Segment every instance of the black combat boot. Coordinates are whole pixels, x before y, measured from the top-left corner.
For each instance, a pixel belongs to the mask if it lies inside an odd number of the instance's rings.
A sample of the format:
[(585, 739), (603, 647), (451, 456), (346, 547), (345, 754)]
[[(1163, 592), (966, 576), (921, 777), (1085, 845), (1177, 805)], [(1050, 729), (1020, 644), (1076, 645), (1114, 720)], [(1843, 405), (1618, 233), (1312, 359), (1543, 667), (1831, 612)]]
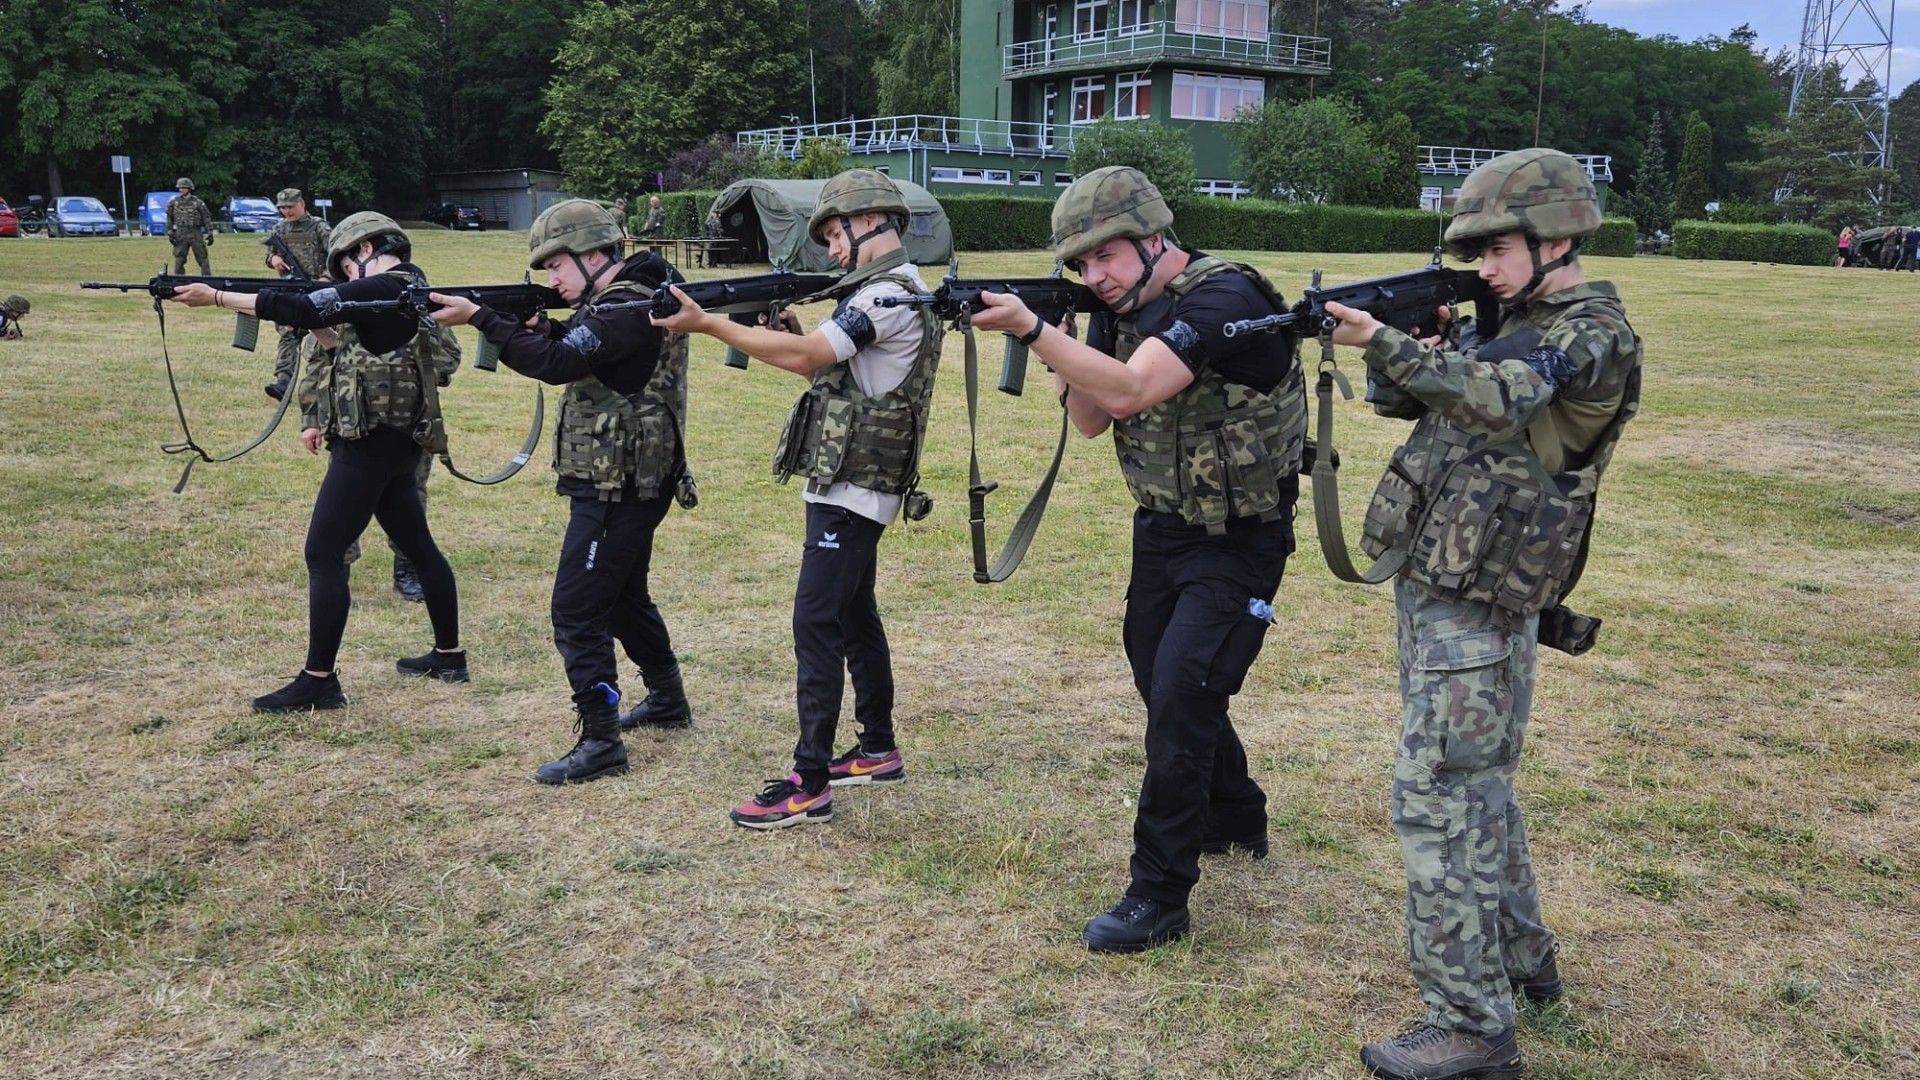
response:
[(1126, 953), (1143, 951), (1185, 936), (1191, 924), (1187, 906), (1125, 895), (1112, 909), (1088, 921), (1082, 937), (1089, 951)]
[(449, 652), (433, 649), (421, 656), (402, 658), (396, 661), (396, 669), (400, 675), (415, 677), (429, 677), (452, 683), (464, 683), (469, 681), (469, 674), (464, 650)]
[(1529, 977), (1510, 979), (1515, 997), (1524, 997), (1527, 1001), (1536, 1005), (1547, 1005), (1558, 1001), (1563, 996), (1563, 987), (1557, 968), (1557, 951), (1556, 947), (1538, 971)]
[(393, 589), (404, 599), (410, 602), (424, 602), (424, 590), (416, 568), (410, 560), (396, 552), (393, 561)]
[(303, 670), (286, 686), (275, 692), (254, 698), (253, 711), (261, 713), (337, 709), (348, 704), (335, 671), (323, 678), (312, 676)]
[(1264, 834), (1255, 837), (1237, 838), (1215, 837), (1210, 836), (1203, 838), (1200, 848), (1201, 854), (1220, 855), (1244, 854), (1252, 859), (1264, 859), (1269, 854), (1270, 844), (1269, 838)]
[(647, 696), (632, 709), (619, 715), (618, 721), (620, 730), (629, 731), (642, 726), (663, 729), (687, 728), (691, 723), (690, 706), (685, 696), (680, 668), (675, 660), (662, 669), (642, 669), (642, 679), (648, 690)]
[(265, 393), (270, 397), (276, 400), (283, 399), (289, 388), (289, 380), (282, 378), (263, 387)]
[(542, 784), (583, 783), (603, 777), (626, 773), (630, 769), (620, 734), (615, 706), (596, 688), (574, 695), (580, 739), (567, 755), (543, 765), (536, 771), (535, 779)]

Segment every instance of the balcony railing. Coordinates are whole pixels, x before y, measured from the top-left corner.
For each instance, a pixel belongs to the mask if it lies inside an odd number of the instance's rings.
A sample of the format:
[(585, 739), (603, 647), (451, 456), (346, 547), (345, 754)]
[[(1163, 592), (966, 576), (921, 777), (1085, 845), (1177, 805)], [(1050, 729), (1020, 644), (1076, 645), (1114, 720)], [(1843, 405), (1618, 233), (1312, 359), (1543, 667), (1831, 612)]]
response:
[(946, 116), (914, 114), (747, 130), (736, 133), (737, 144), (765, 148), (783, 156), (794, 157), (807, 140), (836, 138), (845, 143), (852, 154), (864, 154), (906, 150), (931, 150), (987, 154), (1017, 151), (1037, 157), (1065, 157), (1072, 149), (1072, 133), (1068, 125)]
[(1331, 42), (1329, 38), (1287, 34), (1267, 34), (1251, 38), (1204, 32), (1195, 26), (1183, 30), (1177, 22), (1160, 21), (1108, 29), (1087, 35), (1063, 35), (1048, 39), (1011, 43), (1004, 47), (1003, 74), (1009, 77), (1074, 69), (1086, 69), (1125, 63), (1147, 63), (1165, 60), (1185, 60), (1299, 74), (1322, 75), (1330, 73)]
[[(1424, 145), (1418, 147), (1420, 172), (1429, 175), (1465, 175), (1494, 158), (1511, 151), (1490, 149)], [(1610, 182), (1613, 178), (1610, 165), (1610, 155), (1571, 154), (1575, 161), (1585, 168), (1593, 182)]]

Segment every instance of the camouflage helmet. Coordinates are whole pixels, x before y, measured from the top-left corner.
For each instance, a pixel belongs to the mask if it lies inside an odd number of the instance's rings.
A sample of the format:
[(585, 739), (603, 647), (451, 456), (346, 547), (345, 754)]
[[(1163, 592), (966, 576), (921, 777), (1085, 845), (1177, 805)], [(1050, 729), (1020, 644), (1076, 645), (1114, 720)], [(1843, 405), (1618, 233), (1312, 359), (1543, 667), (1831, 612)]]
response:
[(557, 254), (567, 253), (581, 255), (610, 248), (618, 250), (625, 231), (606, 207), (585, 199), (567, 199), (553, 204), (535, 219), (529, 233), (529, 265), (531, 269), (542, 269), (547, 259)]
[(859, 168), (845, 171), (826, 181), (820, 191), (817, 203), (808, 222), (808, 234), (815, 242), (825, 244), (820, 232), (827, 221), (856, 214), (879, 213), (890, 215), (897, 219), (896, 224), (903, 224), (912, 215), (899, 189), (887, 175), (872, 169)]
[(176, 180), (174, 186), (176, 189), (184, 187), (189, 190), (194, 189), (195, 185), (191, 178), (183, 176)]
[(1566, 153), (1546, 148), (1534, 148), (1502, 154), (1475, 169), (1460, 185), (1454, 207), (1454, 216), (1443, 237), (1447, 245), (1457, 255), (1465, 257), (1486, 240), (1504, 233), (1519, 231), (1538, 241), (1581, 238), (1597, 233), (1602, 221), (1596, 191), (1586, 170)]
[[(410, 251), (410, 237), (391, 217), (372, 211), (363, 211), (344, 217), (332, 231), (325, 263), (336, 281), (343, 279), (341, 260), (356, 249), (362, 241), (375, 241), (376, 249), (399, 254), (404, 258)], [(393, 238), (383, 245), (379, 242), (382, 237)]]
[(0, 300), (0, 310), (16, 318), (30, 313), (31, 305), (27, 298), (19, 294), (11, 294)]
[(288, 206), (295, 205), (304, 201), (302, 190), (294, 186), (278, 191), (276, 198), (276, 206)]
[(1106, 166), (1079, 177), (1058, 197), (1052, 212), (1052, 247), (1057, 260), (1067, 263), (1110, 241), (1123, 238), (1142, 239), (1161, 233), (1173, 226), (1174, 217), (1158, 189), (1141, 171), (1128, 166)]

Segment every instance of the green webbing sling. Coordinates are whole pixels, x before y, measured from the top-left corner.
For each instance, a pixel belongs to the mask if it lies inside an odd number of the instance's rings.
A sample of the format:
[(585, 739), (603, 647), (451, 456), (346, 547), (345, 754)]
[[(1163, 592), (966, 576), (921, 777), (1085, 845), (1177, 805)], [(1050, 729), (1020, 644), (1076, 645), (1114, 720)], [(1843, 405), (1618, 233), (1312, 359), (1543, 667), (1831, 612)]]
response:
[(967, 312), (963, 309), (955, 325), (963, 334), (965, 389), (969, 428), (969, 527), (971, 535), (975, 582), (982, 584), (997, 583), (1010, 577), (1023, 558), (1040, 524), (1062, 461), (1067, 440), (1069, 419), (1063, 395), (1061, 401), (1061, 427), (1055, 452), (1047, 472), (1016, 520), (1002, 549), (990, 566), (988, 561), (985, 525), (985, 498), (999, 485), (982, 479), (977, 453), (978, 359), (976, 338)]

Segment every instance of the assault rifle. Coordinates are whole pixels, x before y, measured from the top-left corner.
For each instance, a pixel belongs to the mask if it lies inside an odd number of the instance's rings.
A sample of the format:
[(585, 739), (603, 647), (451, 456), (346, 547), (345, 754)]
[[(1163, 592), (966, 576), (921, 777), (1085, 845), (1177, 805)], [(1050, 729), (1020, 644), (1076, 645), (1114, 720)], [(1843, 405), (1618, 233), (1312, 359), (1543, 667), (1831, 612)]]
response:
[(313, 276), (294, 253), (281, 234), (270, 231), (262, 242), (269, 250), (270, 254), (279, 256), (288, 267), (283, 276), (296, 280), (310, 280)]
[[(255, 294), (276, 291), (308, 293), (331, 286), (329, 282), (310, 279), (191, 276), (160, 273), (144, 284), (88, 281), (80, 283), (82, 289), (116, 289), (124, 293), (141, 289), (156, 298), (156, 310), (159, 301), (174, 296), (179, 289), (192, 284), (203, 284), (222, 292)], [(252, 352), (256, 346), (259, 332), (258, 316), (237, 312), (232, 347)]]
[(1437, 331), (1436, 309), (1468, 302), (1483, 304), (1497, 299), (1475, 271), (1445, 268), (1441, 264), (1441, 252), (1436, 248), (1431, 263), (1419, 270), (1326, 287), (1321, 286), (1321, 273), (1316, 269), (1301, 299), (1286, 312), (1255, 319), (1236, 320), (1225, 325), (1223, 333), (1230, 338), (1246, 333), (1271, 333), (1290, 331), (1303, 338), (1327, 333), (1339, 322), (1325, 311), (1329, 301), (1370, 313), (1384, 324), (1417, 337), (1428, 336)]
[[(779, 313), (792, 303), (826, 291), (840, 279), (839, 274), (798, 274), (776, 267), (772, 273), (696, 281), (674, 281), (670, 284), (685, 293), (693, 302), (706, 311), (726, 315), (735, 322), (745, 325), (772, 324)], [(671, 317), (683, 307), (669, 289), (662, 288), (650, 299), (611, 302), (600, 306), (604, 309), (643, 309), (658, 317)], [(747, 355), (729, 346), (724, 359), (727, 366), (744, 370), (748, 365)]]
[[(557, 291), (547, 286), (531, 283), (530, 278), (520, 283), (490, 285), (408, 286), (395, 298), (382, 300), (343, 301), (334, 305), (334, 310), (344, 312), (411, 312), (424, 322), (441, 306), (430, 299), (431, 294), (463, 298), (511, 317), (522, 322), (542, 312), (571, 306)], [(478, 370), (493, 371), (497, 369), (500, 348), (484, 335), (480, 335), (473, 366)]]
[[(1008, 278), (960, 279), (955, 265), (933, 292), (878, 298), (879, 306), (927, 306), (940, 320), (956, 322), (984, 307), (980, 294), (987, 291), (1016, 295), (1048, 325), (1057, 325), (1071, 313), (1093, 313), (1107, 308), (1087, 286), (1055, 275), (1039, 278)], [(1006, 335), (998, 390), (1016, 397), (1022, 393), (1029, 351), (1013, 334)]]

